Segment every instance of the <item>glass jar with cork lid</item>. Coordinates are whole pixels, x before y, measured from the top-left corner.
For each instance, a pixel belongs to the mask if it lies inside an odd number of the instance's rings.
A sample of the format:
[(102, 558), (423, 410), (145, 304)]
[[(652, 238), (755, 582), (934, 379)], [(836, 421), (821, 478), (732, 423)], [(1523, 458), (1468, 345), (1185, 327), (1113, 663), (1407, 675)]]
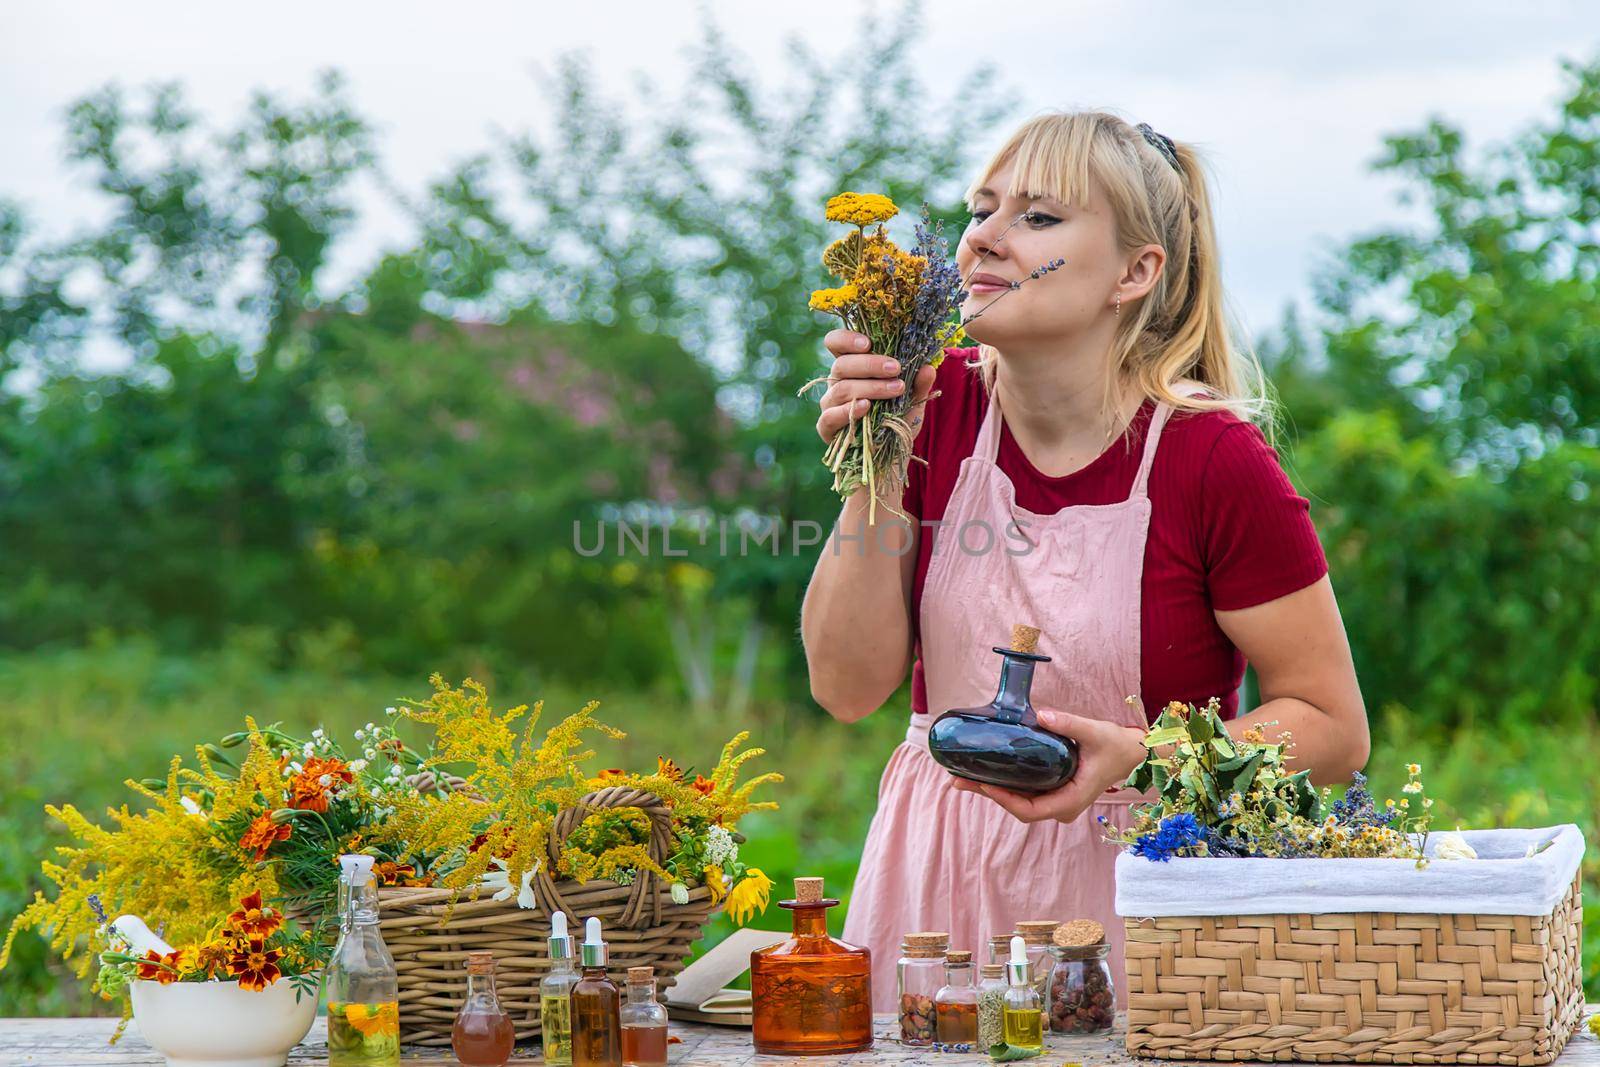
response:
[(945, 959), (945, 983), (937, 992), (935, 998), (935, 1041), (938, 1050), (948, 1052), (971, 1052), (977, 1041), (977, 989), (974, 981), (972, 952), (961, 950), (947, 952)]
[(983, 966), (981, 970), (981, 980), (977, 988), (978, 1020), (977, 1052), (988, 1052), (993, 1046), (1003, 1042), (1003, 1009), (1007, 987), (1004, 962), (994, 962)]
[(935, 997), (945, 982), (945, 956), (949, 949), (949, 934), (945, 932), (905, 933), (902, 944), (902, 954), (897, 963), (897, 984), (901, 1043), (914, 1046), (930, 1046), (935, 1036)]
[(1051, 1031), (1057, 1033), (1102, 1033), (1112, 1029), (1115, 1019), (1115, 988), (1107, 958), (1109, 950), (1102, 924), (1092, 919), (1078, 919), (1060, 925), (1054, 934), (1049, 951), (1052, 961), (1050, 972), (1048, 1020)]

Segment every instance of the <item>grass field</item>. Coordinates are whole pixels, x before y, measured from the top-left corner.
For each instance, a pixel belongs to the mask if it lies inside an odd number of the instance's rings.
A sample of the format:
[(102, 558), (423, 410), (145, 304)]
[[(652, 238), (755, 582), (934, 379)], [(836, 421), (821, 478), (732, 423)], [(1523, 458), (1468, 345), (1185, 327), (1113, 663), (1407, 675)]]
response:
[[(106, 641), (90, 648), (0, 659), (0, 731), (8, 764), (0, 785), (0, 916), (6, 923), (39, 886), (38, 865), (54, 843), (54, 830), (42, 809), (46, 803), (72, 802), (91, 815), (129, 799), (123, 779), (162, 773), (171, 755), (238, 728), (245, 715), (304, 729), (320, 723), (342, 738), (400, 697), (421, 697), (428, 690), (425, 667), (413, 678), (351, 677), (320, 669), (264, 671), (258, 653), (243, 643), (203, 657), (173, 657), (140, 642)], [(744, 857), (785, 886), (796, 874), (821, 874), (841, 897), (853, 879), (859, 848), (875, 805), (879, 771), (902, 734), (904, 703), (893, 704), (863, 723), (844, 727), (803, 702), (759, 707), (740, 725), (686, 712), (672, 698), (648, 693), (530, 689), (518, 678), (482, 678), (500, 707), (543, 699), (547, 723), (597, 698), (602, 719), (629, 732), (628, 739), (604, 746), (596, 766), (647, 766), (663, 753), (692, 769), (710, 766), (725, 741), (741, 727), (770, 752), (751, 768), (780, 769), (788, 779), (769, 794), (782, 808), (746, 819)], [(1600, 727), (1591, 721), (1425, 727), (1399, 709), (1374, 716), (1374, 753), (1369, 767), (1375, 794), (1398, 796), (1406, 761), (1420, 762), (1442, 828), (1577, 822), (1596, 843), (1600, 782), (1595, 766)], [(38, 938), (24, 937), (0, 982), (0, 1016), (84, 1013), (107, 1010), (50, 957)], [(1600, 873), (1600, 847), (1592, 844), (1586, 866), (1586, 979), (1591, 1000), (1600, 998), (1600, 903), (1593, 888)], [(784, 928), (787, 914), (773, 907), (756, 924)], [(708, 944), (726, 933), (725, 918), (708, 932)]]

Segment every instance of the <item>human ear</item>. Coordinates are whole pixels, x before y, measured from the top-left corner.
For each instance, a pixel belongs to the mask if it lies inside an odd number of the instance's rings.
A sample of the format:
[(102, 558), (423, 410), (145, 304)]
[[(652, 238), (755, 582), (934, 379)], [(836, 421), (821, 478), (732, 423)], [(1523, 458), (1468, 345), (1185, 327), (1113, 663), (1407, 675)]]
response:
[(1129, 263), (1119, 284), (1125, 300), (1137, 299), (1148, 293), (1159, 279), (1164, 268), (1165, 252), (1158, 244), (1147, 244), (1140, 249)]

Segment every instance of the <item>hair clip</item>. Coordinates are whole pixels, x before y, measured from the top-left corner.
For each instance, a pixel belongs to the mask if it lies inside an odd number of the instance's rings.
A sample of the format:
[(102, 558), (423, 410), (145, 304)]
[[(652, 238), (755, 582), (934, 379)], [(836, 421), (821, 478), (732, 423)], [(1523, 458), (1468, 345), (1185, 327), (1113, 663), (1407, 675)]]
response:
[(1181, 170), (1174, 145), (1170, 138), (1157, 132), (1147, 123), (1141, 122), (1136, 127), (1148, 142), (1158, 150), (1174, 169)]

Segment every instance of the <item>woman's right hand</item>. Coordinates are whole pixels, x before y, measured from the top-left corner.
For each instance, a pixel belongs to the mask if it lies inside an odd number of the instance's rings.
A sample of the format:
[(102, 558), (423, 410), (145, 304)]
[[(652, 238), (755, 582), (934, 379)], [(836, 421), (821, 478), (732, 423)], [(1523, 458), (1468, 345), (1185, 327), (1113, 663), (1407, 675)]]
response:
[[(899, 397), (905, 385), (899, 377), (901, 369), (897, 360), (868, 352), (871, 341), (862, 333), (835, 328), (824, 337), (824, 345), (835, 358), (830, 373), (831, 384), (820, 400), (821, 411), (815, 427), (824, 442), (829, 442), (851, 421), (865, 415), (872, 400)], [(910, 405), (903, 414), (914, 438), (920, 433), (923, 421), (923, 410), (936, 377), (936, 368), (924, 367), (917, 373)]]

